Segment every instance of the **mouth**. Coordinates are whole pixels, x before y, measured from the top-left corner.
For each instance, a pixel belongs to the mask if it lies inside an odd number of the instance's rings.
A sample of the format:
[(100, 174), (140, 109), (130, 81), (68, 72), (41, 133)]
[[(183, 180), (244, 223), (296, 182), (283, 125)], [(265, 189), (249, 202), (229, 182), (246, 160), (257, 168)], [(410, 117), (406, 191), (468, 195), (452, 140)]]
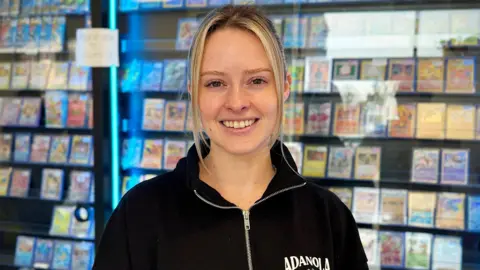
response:
[(237, 120), (231, 120), (233, 121), (228, 120), (220, 121), (221, 124), (226, 127), (232, 129), (242, 129), (247, 128), (253, 125), (257, 122), (258, 122), (259, 118), (251, 118), (253, 119)]

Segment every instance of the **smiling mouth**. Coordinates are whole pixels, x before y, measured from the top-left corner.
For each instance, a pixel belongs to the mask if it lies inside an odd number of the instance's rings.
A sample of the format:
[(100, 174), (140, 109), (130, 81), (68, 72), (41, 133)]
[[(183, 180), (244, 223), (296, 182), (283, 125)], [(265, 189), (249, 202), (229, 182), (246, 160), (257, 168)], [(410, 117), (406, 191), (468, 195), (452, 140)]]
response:
[(220, 121), (221, 124), (228, 128), (239, 129), (245, 128), (250, 126), (257, 122), (259, 119), (260, 118), (256, 118), (252, 119), (243, 120), (235, 121)]

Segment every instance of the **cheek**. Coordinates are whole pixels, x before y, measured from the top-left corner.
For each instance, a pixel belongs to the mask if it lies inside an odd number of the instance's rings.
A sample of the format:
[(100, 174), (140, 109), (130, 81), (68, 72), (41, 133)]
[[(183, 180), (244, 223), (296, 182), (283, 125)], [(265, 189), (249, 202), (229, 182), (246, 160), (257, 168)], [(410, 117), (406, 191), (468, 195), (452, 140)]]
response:
[[(199, 103), (200, 115), (203, 122), (214, 120), (216, 119), (219, 113), (221, 108), (221, 104), (218, 99), (206, 98), (199, 97)], [(209, 123), (204, 123), (207, 124)]]

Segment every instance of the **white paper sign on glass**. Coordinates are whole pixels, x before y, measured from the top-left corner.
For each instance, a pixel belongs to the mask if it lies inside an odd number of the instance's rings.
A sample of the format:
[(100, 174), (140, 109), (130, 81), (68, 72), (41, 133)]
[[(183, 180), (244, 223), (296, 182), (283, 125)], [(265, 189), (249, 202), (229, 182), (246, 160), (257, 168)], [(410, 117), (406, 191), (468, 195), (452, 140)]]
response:
[(104, 67), (119, 66), (119, 37), (118, 30), (107, 29), (103, 28), (84, 28), (77, 30), (76, 35), (77, 44), (76, 45), (76, 60), (77, 66), (88, 67)]

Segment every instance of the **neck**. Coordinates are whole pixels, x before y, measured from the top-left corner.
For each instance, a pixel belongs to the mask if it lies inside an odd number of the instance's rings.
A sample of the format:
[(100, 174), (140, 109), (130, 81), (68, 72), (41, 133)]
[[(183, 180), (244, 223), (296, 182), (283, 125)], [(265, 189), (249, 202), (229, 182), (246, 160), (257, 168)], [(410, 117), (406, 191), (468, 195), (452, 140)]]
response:
[(249, 209), (264, 193), (275, 173), (270, 156), (270, 149), (266, 147), (260, 151), (251, 154), (239, 156), (230, 154), (212, 143), (209, 154), (204, 160), (208, 171), (200, 164), (200, 179), (209, 185), (222, 195), (227, 200), (245, 210)]

